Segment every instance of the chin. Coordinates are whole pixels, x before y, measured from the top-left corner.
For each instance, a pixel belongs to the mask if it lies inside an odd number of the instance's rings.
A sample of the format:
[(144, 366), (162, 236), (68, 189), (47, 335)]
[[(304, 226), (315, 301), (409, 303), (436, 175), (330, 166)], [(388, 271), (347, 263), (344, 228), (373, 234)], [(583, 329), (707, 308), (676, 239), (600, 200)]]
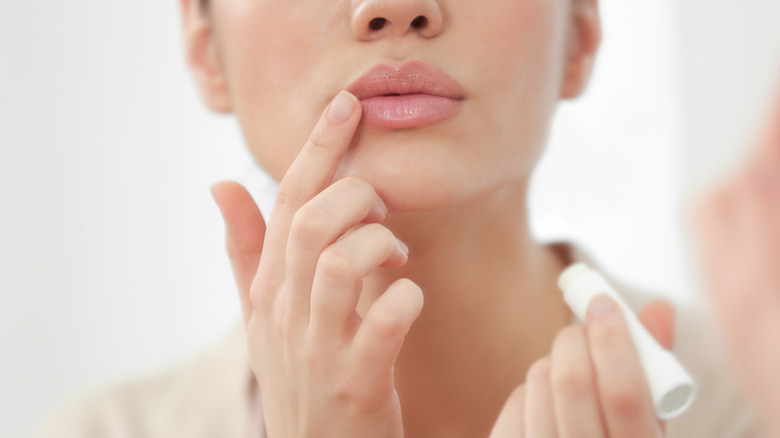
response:
[(489, 189), (486, 185), (485, 170), (487, 164), (479, 160), (486, 157), (474, 153), (475, 147), (465, 147), (462, 141), (457, 143), (451, 139), (431, 138), (419, 132), (407, 131), (397, 131), (375, 137), (363, 133), (342, 162), (337, 177), (357, 176), (371, 184), (393, 213), (421, 212), (445, 209), (465, 203)]

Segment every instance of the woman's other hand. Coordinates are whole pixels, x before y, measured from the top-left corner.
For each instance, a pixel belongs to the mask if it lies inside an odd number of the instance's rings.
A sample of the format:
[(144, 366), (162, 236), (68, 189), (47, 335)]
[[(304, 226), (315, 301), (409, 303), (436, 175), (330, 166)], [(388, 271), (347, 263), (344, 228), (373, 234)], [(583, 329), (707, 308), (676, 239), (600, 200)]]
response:
[(780, 98), (777, 108), (756, 152), (742, 169), (698, 200), (694, 212), (693, 219), (702, 272), (732, 362), (746, 391), (756, 401), (766, 420), (772, 423), (776, 434), (780, 434), (780, 309)]
[(271, 219), (266, 229), (263, 218), (246, 190), (236, 183), (224, 182), (214, 186), (212, 192), (225, 220), (227, 248), (240, 294), (252, 367), (260, 386), (268, 437), (403, 437), (401, 408), (394, 384), (393, 366), (407, 332), (420, 313), (423, 301), (421, 290), (409, 280), (400, 280), (391, 285), (372, 305), (362, 319), (356, 310), (364, 276), (381, 267), (399, 267), (407, 262), (406, 247), (382, 224), (387, 212), (384, 203), (368, 183), (351, 177), (332, 182), (340, 161), (348, 147), (361, 116), (359, 101), (342, 91), (326, 109), (307, 142), (282, 179)]
[[(599, 296), (590, 304), (586, 326), (569, 326), (561, 331), (554, 342), (551, 355), (535, 362), (529, 370), (524, 384), (517, 387), (508, 399), (489, 438), (564, 438), (577, 437), (600, 438), (660, 438), (666, 426), (657, 420), (646, 379), (622, 313), (616, 303), (605, 296)], [(647, 305), (639, 315), (639, 319), (664, 348), (671, 349), (674, 337), (674, 312), (672, 307), (664, 301), (658, 300)]]

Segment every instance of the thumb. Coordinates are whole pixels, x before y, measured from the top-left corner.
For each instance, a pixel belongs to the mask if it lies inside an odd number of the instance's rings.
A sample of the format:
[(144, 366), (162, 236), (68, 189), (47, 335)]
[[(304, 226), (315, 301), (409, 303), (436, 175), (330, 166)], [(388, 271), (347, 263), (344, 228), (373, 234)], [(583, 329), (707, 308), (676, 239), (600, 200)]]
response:
[(524, 383), (513, 390), (506, 402), (491, 432), (489, 438), (522, 438), (524, 434), (525, 387)]
[(253, 310), (250, 298), (250, 288), (259, 264), (266, 228), (264, 220), (252, 197), (244, 187), (235, 181), (223, 181), (212, 185), (211, 193), (221, 212), (225, 225), (226, 250), (230, 259), (234, 276), (239, 292), (243, 317), (246, 325)]
[[(638, 314), (638, 318), (641, 322), (662, 347), (668, 350), (672, 349), (674, 344), (675, 330), (675, 311), (672, 305), (667, 301), (660, 299), (656, 299), (647, 304)], [(666, 427), (666, 423), (659, 421), (660, 437), (665, 436)]]
[(639, 313), (638, 318), (663, 348), (669, 350), (673, 349), (675, 333), (675, 311), (672, 305), (666, 301), (661, 299), (650, 301)]

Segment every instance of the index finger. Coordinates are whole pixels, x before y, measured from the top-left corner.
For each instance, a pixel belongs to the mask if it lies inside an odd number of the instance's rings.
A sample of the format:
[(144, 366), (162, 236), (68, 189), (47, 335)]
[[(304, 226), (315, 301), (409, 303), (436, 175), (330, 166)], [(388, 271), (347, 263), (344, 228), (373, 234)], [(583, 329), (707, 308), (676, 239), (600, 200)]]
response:
[(623, 314), (618, 305), (611, 299), (604, 295), (598, 295), (591, 302), (588, 309), (586, 330), (591, 357), (595, 370), (598, 391), (605, 425), (609, 436), (620, 437), (628, 436), (640, 438), (657, 438), (658, 425), (654, 408), (645, 376)]
[(767, 167), (771, 170), (777, 172), (777, 166), (780, 165), (780, 86), (778, 86), (773, 100), (770, 105), (768, 117), (762, 120), (763, 130), (759, 138), (759, 147), (758, 153), (752, 164), (758, 167)]
[(266, 245), (263, 251), (264, 257), (261, 261), (258, 274), (263, 273), (266, 279), (269, 275), (284, 277), (284, 265), (286, 244), (292, 218), (298, 209), (330, 184), (338, 168), (340, 162), (350, 143), (360, 119), (361, 109), (358, 99), (343, 89), (326, 108), (302, 149), (285, 174), (279, 185), (276, 200), (268, 225), (266, 236)]

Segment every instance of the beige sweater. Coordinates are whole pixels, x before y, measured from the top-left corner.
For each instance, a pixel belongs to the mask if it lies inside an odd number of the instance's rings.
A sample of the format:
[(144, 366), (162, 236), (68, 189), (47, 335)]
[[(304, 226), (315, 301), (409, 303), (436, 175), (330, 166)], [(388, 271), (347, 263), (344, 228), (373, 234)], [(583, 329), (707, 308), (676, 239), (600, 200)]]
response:
[[(34, 434), (34, 438), (260, 438), (265, 437), (261, 407), (256, 384), (249, 362), (242, 325), (239, 320), (221, 341), (188, 360), (149, 377), (117, 384), (93, 391), (71, 402), (47, 418)], [(678, 308), (677, 335), (675, 353), (700, 385), (699, 397), (689, 411), (668, 424), (667, 438), (744, 438), (760, 436), (751, 412), (740, 399), (724, 370), (706, 326), (690, 310)], [(652, 297), (625, 286), (607, 276), (635, 310)], [(578, 249), (565, 246), (571, 260), (584, 261), (594, 267), (593, 259)]]

